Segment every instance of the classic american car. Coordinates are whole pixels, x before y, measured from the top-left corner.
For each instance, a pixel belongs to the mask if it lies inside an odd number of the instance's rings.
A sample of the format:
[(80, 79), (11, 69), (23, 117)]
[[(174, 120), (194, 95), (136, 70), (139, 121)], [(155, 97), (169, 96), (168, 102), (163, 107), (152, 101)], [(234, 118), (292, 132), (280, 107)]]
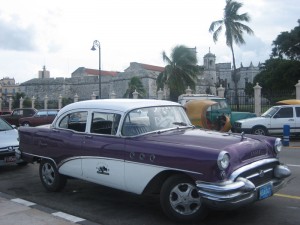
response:
[(183, 107), (178, 103), (161, 100), (129, 99), (101, 99), (77, 102), (70, 104), (61, 109), (49, 128), (41, 127), (19, 127), (20, 147), (17, 155), (28, 162), (36, 162), (40, 163), (39, 171), (41, 182), (48, 191), (59, 191), (65, 186), (68, 177), (76, 178), (137, 194), (159, 194), (162, 209), (167, 216), (177, 221), (190, 221), (204, 218), (208, 208), (233, 209), (271, 196), (285, 185), (286, 179), (291, 173), (289, 169), (279, 161), (278, 155), (282, 147), (280, 138), (250, 135), (243, 135), (199, 129), (192, 125)]

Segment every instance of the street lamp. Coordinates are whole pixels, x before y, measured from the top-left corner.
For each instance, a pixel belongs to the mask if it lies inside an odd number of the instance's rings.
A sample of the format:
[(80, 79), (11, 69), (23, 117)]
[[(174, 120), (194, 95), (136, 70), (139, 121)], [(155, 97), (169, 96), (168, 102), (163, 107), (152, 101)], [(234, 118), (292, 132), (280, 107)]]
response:
[(99, 99), (101, 99), (101, 49), (100, 42), (97, 40), (96, 39), (93, 43), (93, 45), (91, 49), (93, 51), (97, 50), (95, 49), (98, 48), (99, 50)]

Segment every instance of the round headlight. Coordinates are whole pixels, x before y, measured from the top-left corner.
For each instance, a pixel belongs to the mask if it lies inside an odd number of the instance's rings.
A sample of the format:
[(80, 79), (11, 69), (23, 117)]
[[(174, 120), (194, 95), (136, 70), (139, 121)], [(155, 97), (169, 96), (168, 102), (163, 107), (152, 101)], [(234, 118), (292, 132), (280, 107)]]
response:
[(230, 161), (230, 157), (228, 152), (224, 151), (222, 151), (221, 153), (220, 151), (218, 158), (217, 163), (220, 170), (224, 170), (228, 168)]
[(276, 138), (274, 146), (275, 150), (277, 154), (280, 152), (281, 152), (283, 144), (282, 146), (282, 142), (280, 138)]

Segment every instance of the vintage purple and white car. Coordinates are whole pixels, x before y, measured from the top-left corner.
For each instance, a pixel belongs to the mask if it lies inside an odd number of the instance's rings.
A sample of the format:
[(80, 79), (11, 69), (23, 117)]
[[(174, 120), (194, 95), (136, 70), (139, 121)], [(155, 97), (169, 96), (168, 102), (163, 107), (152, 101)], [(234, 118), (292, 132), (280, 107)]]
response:
[(78, 178), (114, 188), (138, 194), (159, 194), (162, 208), (166, 215), (177, 221), (188, 221), (203, 218), (208, 208), (226, 209), (239, 207), (271, 196), (285, 185), (286, 179), (290, 174), (290, 170), (278, 160), (278, 154), (282, 149), (281, 139), (263, 136), (223, 133), (195, 128), (188, 118), (183, 107), (175, 102), (159, 100), (119, 99), (104, 99), (102, 100), (92, 100), (73, 103), (61, 109), (50, 127), (23, 127), (19, 128), (20, 144), (20, 150), (17, 155), (26, 161), (40, 163), (40, 179), (45, 188), (50, 191), (58, 191), (64, 187), (68, 177)]

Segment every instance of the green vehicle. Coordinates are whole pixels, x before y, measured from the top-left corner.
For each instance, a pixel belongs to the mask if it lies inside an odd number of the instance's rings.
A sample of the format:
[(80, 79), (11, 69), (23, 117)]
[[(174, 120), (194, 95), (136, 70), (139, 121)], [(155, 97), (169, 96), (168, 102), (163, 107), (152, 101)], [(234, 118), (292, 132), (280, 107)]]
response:
[[(209, 100), (215, 102), (213, 105), (211, 102), (210, 106), (207, 105), (205, 115), (207, 122), (205, 123), (201, 123), (202, 125), (205, 124), (203, 128), (206, 128), (215, 130), (228, 131), (230, 130), (234, 131), (232, 128), (235, 121), (248, 118), (256, 117), (256, 113), (244, 112), (233, 112), (227, 102), (225, 98), (222, 98), (214, 95), (204, 94), (193, 94), (191, 95), (185, 94), (179, 96), (178, 101), (182, 106), (189, 102), (195, 100), (203, 100), (203, 104), (209, 104), (204, 100)], [(199, 115), (199, 118), (203, 118), (203, 115)]]

